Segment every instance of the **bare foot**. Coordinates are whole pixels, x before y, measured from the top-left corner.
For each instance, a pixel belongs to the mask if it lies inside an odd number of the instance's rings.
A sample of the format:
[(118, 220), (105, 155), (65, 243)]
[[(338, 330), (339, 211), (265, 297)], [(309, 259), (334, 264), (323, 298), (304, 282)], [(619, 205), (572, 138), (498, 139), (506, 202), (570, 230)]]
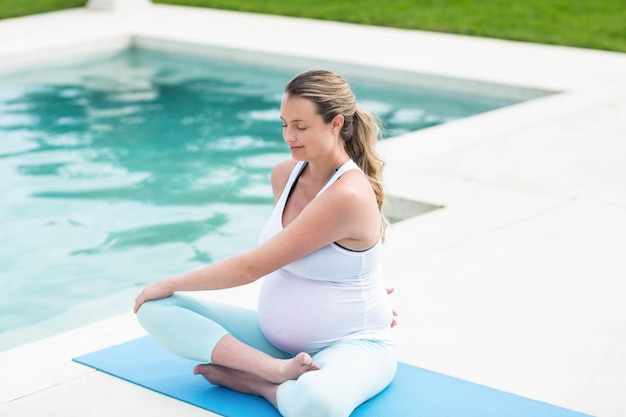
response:
[(290, 359), (278, 359), (270, 356), (241, 342), (231, 335), (225, 335), (217, 344), (212, 353), (211, 362), (216, 365), (245, 372), (256, 375), (268, 381), (276, 384), (280, 384), (288, 380), (295, 380), (303, 374), (307, 372), (320, 369), (309, 354), (303, 352)]
[(276, 407), (276, 392), (278, 385), (268, 381), (259, 376), (230, 368), (212, 364), (197, 365), (192, 372), (197, 375), (201, 375), (211, 384), (225, 387), (238, 392), (264, 397)]
[(277, 360), (278, 367), (276, 375), (269, 375), (265, 377), (268, 381), (279, 384), (289, 380), (295, 380), (303, 374), (310, 371), (319, 370), (320, 368), (312, 359), (309, 354), (302, 352), (291, 359)]

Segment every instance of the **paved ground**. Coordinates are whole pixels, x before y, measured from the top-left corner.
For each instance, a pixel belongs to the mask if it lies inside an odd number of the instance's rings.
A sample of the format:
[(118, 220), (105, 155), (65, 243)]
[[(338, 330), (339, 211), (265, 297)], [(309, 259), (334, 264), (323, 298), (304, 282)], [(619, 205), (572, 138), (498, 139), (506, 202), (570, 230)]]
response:
[[(388, 163), (386, 182), (391, 194), (445, 207), (396, 224), (390, 232), (385, 254), (385, 272), (389, 285), (398, 288), (392, 300), (401, 314), (396, 336), (402, 361), (546, 402), (603, 417), (626, 416), (626, 150), (626, 55), (620, 54), (409, 31), (154, 5), (145, 11), (116, 14), (78, 9), (0, 22), (0, 68), (39, 62), (49, 58), (124, 47), (134, 42), (145, 47), (183, 49), (190, 53), (205, 53), (207, 43), (218, 56), (251, 57), (294, 68), (324, 60), (324, 66), (347, 74), (356, 70), (374, 77), (391, 75), (400, 81), (469, 88), (492, 94), (512, 93), (493, 84), (513, 85), (516, 94), (527, 94), (527, 89), (556, 91), (554, 95), (387, 141), (380, 148)], [(141, 415), (208, 415), (195, 408), (72, 363), (69, 358), (143, 334), (131, 314), (126, 314), (1, 353), (0, 415), (7, 416), (44, 415), (82, 416)], [(255, 305), (256, 286), (208, 295), (245, 305)], [(238, 48), (276, 55), (242, 54)], [(367, 71), (353, 65), (375, 66)]]

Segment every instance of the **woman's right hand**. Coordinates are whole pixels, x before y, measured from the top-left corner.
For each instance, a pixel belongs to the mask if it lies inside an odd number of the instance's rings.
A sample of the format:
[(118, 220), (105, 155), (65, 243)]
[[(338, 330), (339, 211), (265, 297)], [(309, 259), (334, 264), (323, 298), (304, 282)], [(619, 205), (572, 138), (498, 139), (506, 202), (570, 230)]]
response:
[(136, 314), (141, 305), (145, 302), (150, 300), (166, 298), (172, 295), (174, 291), (170, 289), (166, 282), (167, 281), (158, 281), (153, 283), (146, 285), (140, 293), (136, 298), (133, 310)]

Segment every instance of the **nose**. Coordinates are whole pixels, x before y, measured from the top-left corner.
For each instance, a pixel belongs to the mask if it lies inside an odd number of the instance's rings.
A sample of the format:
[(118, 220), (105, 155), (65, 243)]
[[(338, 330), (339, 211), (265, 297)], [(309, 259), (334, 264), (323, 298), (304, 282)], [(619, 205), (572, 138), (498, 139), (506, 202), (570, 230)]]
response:
[(291, 143), (295, 142), (296, 138), (294, 134), (293, 135), (293, 130), (286, 127), (284, 128), (283, 129), (283, 138), (286, 143)]

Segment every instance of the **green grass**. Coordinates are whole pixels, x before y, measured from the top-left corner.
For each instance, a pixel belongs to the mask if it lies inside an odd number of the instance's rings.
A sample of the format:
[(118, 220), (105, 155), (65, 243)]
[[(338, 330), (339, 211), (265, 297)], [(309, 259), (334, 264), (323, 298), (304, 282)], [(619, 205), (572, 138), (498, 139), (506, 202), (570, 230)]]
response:
[(71, 8), (82, 7), (87, 3), (87, 0), (0, 0), (0, 19), (16, 17), (54, 11)]
[(199, 6), (328, 20), (336, 20), (371, 25), (423, 30), (551, 44), (626, 52), (626, 7), (621, 0), (415, 0), (381, 0), (337, 1), (302, 0), (296, 1), (266, 0), (155, 0), (159, 3)]
[[(288, 1), (282, 0), (153, 0), (158, 3), (204, 7), (348, 22), (360, 24), (422, 30), (568, 46), (626, 52), (626, 7), (622, 0), (415, 0), (335, 0), (331, 1), (309, 0)], [(84, 5), (87, 0), (33, 0), (29, 1), (9, 0), (0, 0), (0, 18), (29, 14)]]

